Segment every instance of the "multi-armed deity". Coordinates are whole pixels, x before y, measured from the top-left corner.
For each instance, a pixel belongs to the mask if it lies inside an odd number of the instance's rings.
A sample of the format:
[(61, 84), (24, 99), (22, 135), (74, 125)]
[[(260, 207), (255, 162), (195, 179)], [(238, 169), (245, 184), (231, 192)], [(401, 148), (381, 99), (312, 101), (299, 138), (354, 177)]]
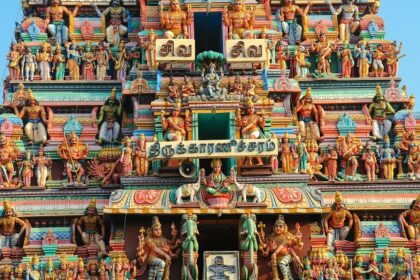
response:
[(0, 185), (7, 187), (12, 186), (12, 182), (13, 176), (15, 171), (13, 163), (18, 157), (19, 153), (15, 145), (4, 133), (0, 132), (0, 150), (1, 148), (0, 159), (1, 168), (0, 177)]
[(178, 0), (171, 0), (169, 4), (169, 8), (167, 12), (164, 12), (162, 4), (160, 7), (159, 14), (160, 20), (160, 24), (163, 30), (165, 30), (164, 37), (170, 39), (176, 39), (180, 38), (189, 39), (189, 27), (191, 24), (193, 19), (193, 15), (191, 11), (191, 7), (187, 4), (187, 12), (182, 11), (180, 4)]
[(394, 114), (395, 112), (391, 104), (386, 101), (382, 93), (381, 87), (378, 85), (376, 88), (376, 93), (373, 99), (373, 103), (369, 107), (369, 111), (371, 115), (372, 119), (372, 134), (374, 139), (383, 139), (385, 135), (388, 135), (392, 126), (391, 121), (387, 118), (387, 114)]
[(122, 113), (122, 103), (117, 99), (116, 94), (116, 88), (113, 88), (111, 92), (109, 97), (101, 108), (97, 122), (100, 126), (99, 135), (99, 143), (112, 143), (116, 142), (119, 136), (120, 132), (120, 125), (118, 119)]
[(251, 5), (251, 11), (246, 10), (243, 0), (237, 0), (231, 5), (233, 6), (232, 11), (228, 11), (228, 7), (224, 6), (223, 19), (224, 24), (228, 27), (228, 37), (231, 39), (240, 39), (251, 36), (255, 17), (254, 13), (254, 9)]
[(357, 5), (353, 4), (354, 0), (345, 0), (345, 3), (339, 6), (339, 7), (336, 11), (331, 3), (331, 0), (326, 1), (329, 5), (331, 13), (336, 16), (341, 16), (339, 22), (339, 36), (340, 40), (344, 43), (349, 43), (351, 38), (351, 34), (357, 31), (360, 24), (359, 11)]
[(279, 18), (281, 22), (282, 30), (284, 35), (287, 35), (289, 45), (295, 44), (301, 41), (302, 33), (302, 26), (298, 24), (297, 19), (297, 14), (305, 18), (309, 12), (309, 8), (313, 5), (312, 1), (309, 1), (304, 11), (298, 6), (293, 4), (293, 0), (284, 0), (283, 3), (284, 3), (280, 10)]

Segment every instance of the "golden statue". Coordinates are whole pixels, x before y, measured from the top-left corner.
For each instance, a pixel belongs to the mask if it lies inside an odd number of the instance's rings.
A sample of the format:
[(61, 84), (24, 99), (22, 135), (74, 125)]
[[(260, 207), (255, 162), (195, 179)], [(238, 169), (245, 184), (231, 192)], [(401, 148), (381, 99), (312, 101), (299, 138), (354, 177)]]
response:
[(0, 237), (0, 253), (2, 248), (14, 248), (16, 247), (20, 237), (24, 233), (26, 229), (26, 225), (24, 221), (19, 218), (17, 218), (13, 208), (7, 200), (3, 200), (3, 212), (0, 218), (0, 230), (1, 228)]
[(416, 198), (417, 199), (412, 201), (411, 205), (409, 210), (407, 210), (400, 214), (399, 219), (400, 224), (401, 228), (401, 231), (404, 237), (406, 237), (412, 240), (420, 240), (420, 195)]
[(0, 132), (0, 151), (1, 149), (0, 158), (0, 185), (6, 186), (10, 186), (14, 174), (14, 170), (13, 161), (17, 160), (19, 153), (15, 145), (4, 133)]
[(169, 9), (168, 13), (163, 11), (163, 7), (161, 4), (159, 10), (161, 28), (165, 30), (164, 37), (169, 39), (178, 38), (189, 39), (189, 33), (188, 28), (192, 22), (193, 16), (190, 5), (187, 5), (187, 12), (182, 11), (180, 5), (179, 0), (170, 0)]
[(224, 24), (228, 27), (229, 33), (229, 39), (242, 39), (248, 35), (247, 33), (252, 33), (253, 26), (254, 22), (254, 11), (252, 6), (250, 11), (247, 11), (244, 5), (243, 0), (235, 0), (232, 11), (228, 12), (228, 7), (224, 6), (223, 19)]

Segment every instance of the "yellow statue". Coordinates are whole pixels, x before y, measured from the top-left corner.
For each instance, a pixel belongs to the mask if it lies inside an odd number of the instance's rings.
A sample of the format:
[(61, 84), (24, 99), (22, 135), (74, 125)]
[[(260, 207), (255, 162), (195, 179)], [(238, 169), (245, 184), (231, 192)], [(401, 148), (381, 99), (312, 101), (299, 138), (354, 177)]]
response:
[(228, 27), (229, 31), (229, 39), (243, 39), (247, 34), (245, 33), (250, 33), (253, 28), (254, 20), (254, 11), (252, 6), (249, 12), (246, 10), (244, 5), (243, 0), (235, 0), (233, 6), (234, 6), (232, 11), (228, 12), (228, 7), (224, 6), (223, 19), (224, 24)]
[(192, 24), (193, 15), (191, 11), (191, 7), (187, 4), (187, 12), (182, 11), (180, 5), (179, 0), (170, 0), (169, 11), (164, 13), (163, 8), (161, 4), (159, 13), (160, 17), (160, 21), (161, 27), (165, 30), (164, 37), (169, 39), (176, 38), (180, 38), (189, 39), (189, 34), (188, 27)]

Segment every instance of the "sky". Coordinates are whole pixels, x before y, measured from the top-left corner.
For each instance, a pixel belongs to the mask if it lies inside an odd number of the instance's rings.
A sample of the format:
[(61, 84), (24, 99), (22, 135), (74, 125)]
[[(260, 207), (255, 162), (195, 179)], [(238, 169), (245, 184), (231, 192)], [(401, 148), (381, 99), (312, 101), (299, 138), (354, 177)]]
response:
[[(401, 0), (397, 1), (389, 0), (381, 0), (380, 15), (384, 18), (385, 22), (386, 38), (392, 41), (403, 42), (402, 54), (406, 54), (406, 56), (400, 60), (399, 75), (402, 79), (402, 85), (407, 85), (408, 95), (415, 94), (417, 98), (416, 110), (420, 112), (420, 95), (417, 94), (420, 92), (420, 76), (419, 72), (420, 64), (420, 57), (419, 50), (420, 40), (417, 32), (420, 32), (415, 26), (415, 20), (420, 14), (420, 0)], [(17, 0), (0, 0), (0, 77), (2, 82), (8, 73), (6, 57), (11, 43), (14, 37), (13, 33), (15, 26), (15, 22), (20, 20), (22, 16), (21, 7), (21, 1)]]

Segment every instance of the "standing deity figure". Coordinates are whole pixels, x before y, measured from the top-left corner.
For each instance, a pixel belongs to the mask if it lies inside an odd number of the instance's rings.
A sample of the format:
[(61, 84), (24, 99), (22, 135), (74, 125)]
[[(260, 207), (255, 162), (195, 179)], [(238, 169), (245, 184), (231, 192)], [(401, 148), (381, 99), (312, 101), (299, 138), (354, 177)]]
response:
[(109, 55), (109, 50), (105, 49), (104, 43), (100, 42), (98, 45), (98, 49), (95, 53), (96, 69), (96, 76), (97, 80), (105, 80), (107, 74), (107, 70), (109, 62), (110, 54)]
[(35, 72), (37, 68), (37, 59), (35, 55), (32, 52), (30, 47), (26, 47), (26, 53), (23, 55), (21, 63), (21, 68), (23, 72), (24, 70), (24, 77), (23, 77), (25, 81), (33, 81)]
[(356, 179), (357, 169), (359, 165), (358, 160), (358, 155), (362, 150), (362, 146), (359, 141), (355, 141), (350, 133), (345, 138), (341, 137), (337, 140), (338, 152), (342, 159), (341, 165), (345, 171), (345, 175), (349, 177), (350, 181)]
[(132, 175), (133, 165), (132, 157), (134, 153), (132, 148), (131, 145), (131, 138), (127, 136), (125, 136), (122, 141), (123, 146), (122, 151), (121, 159), (120, 160), (122, 164), (122, 176), (130, 176)]
[(122, 114), (122, 103), (117, 99), (116, 94), (116, 88), (114, 87), (111, 92), (109, 98), (105, 102), (105, 103), (101, 108), (98, 120), (97, 121), (98, 124), (101, 124), (99, 132), (99, 142), (102, 143), (104, 142), (109, 143), (115, 143), (119, 137), (120, 131), (120, 125), (118, 122), (118, 118), (120, 118)]
[(387, 114), (394, 114), (395, 111), (390, 103), (386, 101), (384, 97), (380, 86), (378, 84), (376, 88), (376, 93), (373, 99), (373, 103), (369, 104), (369, 111), (372, 118), (372, 135), (375, 140), (383, 139), (383, 137), (389, 133), (391, 129), (392, 125), (391, 121), (387, 119)]
[(383, 46), (380, 44), (378, 44), (375, 51), (373, 53), (373, 63), (372, 63), (375, 76), (376, 77), (383, 77), (384, 68), (383, 61), (385, 60), (386, 56), (384, 52), (383, 51)]
[(394, 149), (390, 145), (390, 140), (388, 135), (385, 135), (384, 140), (383, 148), (381, 148), (380, 155), (380, 161), (382, 165), (384, 178), (388, 180), (393, 180), (394, 178), (394, 168), (395, 170), (398, 154), (396, 154)]
[(400, 214), (399, 218), (399, 222), (401, 229), (402, 235), (405, 237), (409, 238), (411, 240), (420, 240), (420, 194), (416, 199), (412, 201), (411, 205), (409, 210), (407, 210)]
[(35, 172), (37, 180), (37, 184), (38, 186), (43, 188), (45, 187), (49, 172), (49, 168), (52, 164), (52, 162), (50, 158), (45, 156), (44, 153), (44, 149), (42, 145), (40, 145), (38, 149), (38, 156), (33, 159), (34, 166), (35, 164), (36, 166), (36, 172)]
[(57, 148), (57, 153), (61, 159), (65, 160), (65, 173), (67, 177), (69, 184), (74, 184), (75, 182), (80, 185), (81, 179), (85, 172), (80, 161), (86, 158), (90, 148), (86, 145), (84, 145), (77, 135), (72, 131), (68, 136), (63, 139), (63, 143)]
[(297, 167), (296, 171), (300, 173), (307, 173), (308, 163), (308, 156), (309, 154), (307, 150), (305, 142), (302, 141), (300, 133), (298, 133), (296, 140), (295, 146), (297, 157)]
[[(265, 138), (262, 131), (264, 130), (266, 116), (263, 111), (260, 117), (255, 113), (255, 109), (254, 104), (251, 99), (248, 99), (246, 103), (246, 115), (242, 117), (239, 112), (236, 117), (238, 123), (239, 123), (241, 131), (241, 137), (245, 139), (256, 139)], [(249, 158), (245, 158), (243, 164), (246, 165), (253, 165), (252, 159), (254, 158), (250, 157)], [(261, 157), (256, 157), (258, 165), (263, 165), (263, 161), (262, 161)]]
[(88, 80), (95, 80), (95, 65), (96, 57), (93, 51), (92, 51), (90, 42), (87, 42), (81, 58), (83, 64), (82, 69), (82, 73), (83, 79)]
[(202, 70), (202, 80), (203, 82), (200, 88), (200, 94), (203, 101), (207, 100), (207, 98), (211, 100), (215, 100), (219, 99), (227, 93), (227, 89), (221, 86), (220, 82), (221, 80), (220, 76), (217, 74), (216, 70), (216, 66), (214, 63), (210, 63), (208, 73), (203, 72)]
[(48, 30), (54, 38), (56, 43), (62, 45), (68, 42), (68, 28), (69, 27), (65, 26), (64, 14), (68, 15), (71, 21), (72, 18), (77, 16), (78, 11), (82, 4), (81, 2), (78, 2), (73, 12), (70, 12), (67, 7), (61, 5), (61, 0), (51, 0), (50, 4), (47, 8), (45, 14), (46, 14), (46, 18), (45, 22), (48, 26)]
[(258, 248), (259, 248), (257, 240), (259, 234), (257, 230), (256, 219), (256, 214), (247, 213), (241, 215), (240, 226), (240, 247), (242, 262), (242, 275), (243, 279), (258, 279), (258, 266), (256, 261)]
[(416, 253), (418, 254), (414, 257), (413, 264), (412, 272), (411, 276), (413, 280), (419, 280), (420, 278), (420, 254)]
[(57, 280), (57, 276), (56, 272), (54, 268), (54, 265), (52, 257), (49, 257), (47, 261), (47, 264), (44, 273), (44, 280)]
[(280, 215), (278, 219), (274, 223), (272, 232), (267, 238), (262, 228), (259, 233), (261, 241), (260, 248), (262, 251), (264, 256), (271, 254), (271, 259), (273, 280), (279, 280), (280, 278), (279, 269), (283, 280), (293, 280), (293, 276), (290, 267), (290, 263), (294, 262), (296, 265), (301, 266), (301, 262), (295, 250), (301, 250), (304, 244), (302, 241), (302, 234), (300, 231), (300, 225), (296, 223), (296, 234), (294, 235), (288, 231), (288, 227), (284, 219), (283, 215)]
[(393, 279), (394, 274), (393, 270), (393, 266), (390, 261), (390, 257), (389, 248), (385, 246), (384, 250), (381, 265), (380, 263), (379, 269), (380, 273), (384, 276), (381, 277), (382, 280)]
[(140, 40), (140, 44), (143, 49), (144, 49), (146, 56), (146, 60), (149, 71), (156, 71), (158, 65), (156, 59), (156, 41), (157, 37), (154, 30), (150, 29), (146, 40), (143, 36)]
[(242, 39), (247, 37), (248, 33), (252, 33), (255, 15), (254, 14), (254, 7), (251, 7), (251, 11), (247, 11), (244, 5), (243, 0), (235, 0), (233, 6), (233, 10), (228, 12), (228, 7), (225, 5), (224, 10), (222, 17), (223, 17), (223, 23), (227, 26), (228, 30), (228, 39)]
[(198, 267), (197, 262), (199, 247), (197, 237), (199, 233), (197, 225), (197, 215), (193, 214), (184, 214), (182, 217), (182, 228), (181, 230), (182, 242), (181, 246), (183, 254), (183, 258), (182, 279), (198, 280)]
[(346, 44), (350, 43), (351, 34), (356, 32), (360, 24), (360, 21), (358, 8), (354, 3), (353, 5), (354, 0), (345, 0), (345, 3), (339, 6), (339, 7), (336, 11), (331, 3), (331, 0), (325, 0), (329, 5), (331, 13), (335, 16), (341, 16), (339, 23), (339, 37), (342, 42)]
[(324, 229), (327, 234), (327, 245), (332, 252), (334, 249), (334, 245), (333, 247), (334, 240), (345, 240), (353, 226), (353, 217), (351, 213), (345, 208), (344, 200), (342, 194), (336, 191), (335, 196), (335, 201), (332, 205), (330, 214), (325, 218), (324, 223)]
[(0, 131), (0, 151), (1, 149), (0, 156), (0, 186), (10, 186), (14, 173), (14, 169), (13, 162), (18, 158), (18, 152), (17, 148), (10, 139), (8, 139), (4, 133)]
[(287, 36), (289, 45), (293, 45), (301, 41), (302, 33), (302, 26), (297, 23), (297, 15), (304, 17), (306, 17), (309, 11), (309, 8), (313, 5), (312, 1), (308, 1), (307, 5), (303, 12), (299, 6), (293, 4), (293, 0), (284, 0), (282, 5), (280, 9), (279, 18), (282, 28), (283, 34)]
[(294, 110), (298, 120), (299, 124), (300, 133), (303, 138), (308, 139), (314, 139), (316, 140), (320, 138), (320, 133), (318, 124), (319, 122), (319, 116), (318, 111), (316, 107), (312, 102), (312, 88), (307, 88), (305, 96), (300, 100), (298, 102)]
[(25, 279), (24, 274), (24, 268), (22, 264), (21, 263), (16, 267), (14, 276), (14, 280), (23, 280)]
[(19, 82), (18, 89), (13, 95), (12, 99), (12, 103), (19, 109), (23, 108), (25, 105), (27, 100), (28, 94), (24, 87), (24, 84)]
[(357, 254), (354, 259), (353, 278), (351, 279), (358, 280), (363, 280), (367, 279), (366, 273), (367, 274), (371, 273), (371, 269), (365, 270), (363, 267), (363, 258), (361, 255)]
[(171, 241), (162, 236), (162, 227), (158, 217), (154, 216), (152, 219), (152, 223), (151, 227), (147, 229), (147, 233), (146, 237), (139, 247), (139, 254), (140, 262), (149, 265), (148, 280), (170, 280), (170, 267), (172, 260), (177, 257), (177, 250), (179, 247), (180, 239), (174, 241), (176, 234), (176, 229), (172, 229), (172, 239)]
[(362, 155), (362, 160), (364, 161), (364, 165), (367, 173), (368, 181), (375, 181), (376, 179), (376, 174), (375, 176), (376, 170), (376, 161), (377, 161), (375, 152), (371, 150), (370, 144), (368, 143), (366, 143), (365, 147), (365, 151)]
[(26, 118), (27, 122), (24, 128), (25, 133), (29, 140), (29, 144), (37, 144), (41, 143), (45, 144), (47, 141), (47, 132), (44, 124), (48, 123), (45, 110), (43, 106), (40, 106), (38, 102), (32, 94), (31, 89), (28, 89), (28, 96), (26, 104), (20, 112), (17, 107), (12, 105), (14, 109), (16, 115), (22, 119)]
[(181, 102), (181, 98), (178, 86), (175, 82), (173, 77), (170, 77), (168, 87), (168, 96), (164, 99), (171, 103), (179, 103)]
[(329, 180), (330, 182), (334, 182), (337, 174), (337, 166), (338, 154), (331, 144), (330, 143), (327, 147), (327, 152), (323, 154), (324, 160), (325, 161), (327, 162), (327, 168)]
[(311, 65), (311, 63), (307, 61), (307, 58), (310, 57), (309, 50), (299, 43), (298, 42), (295, 52), (295, 62), (296, 74), (295, 78), (307, 78), (307, 77), (309, 73), (309, 69)]
[(64, 80), (65, 78), (66, 64), (66, 58), (62, 52), (61, 47), (59, 44), (56, 44), (55, 53), (52, 60), (53, 62), (52, 72), (55, 72), (55, 80)]
[(259, 98), (255, 91), (256, 86), (254, 82), (254, 78), (250, 76), (249, 76), (247, 81), (244, 86), (244, 90), (243, 95), (247, 103), (249, 99), (250, 100), (253, 102), (257, 102)]
[(276, 63), (278, 64), (279, 68), (282, 72), (285, 72), (287, 69), (287, 62), (290, 58), (290, 53), (287, 47), (282, 47), (281, 43), (279, 44), (277, 44), (276, 51)]
[(190, 80), (188, 76), (184, 76), (184, 80), (182, 85), (181, 86), (181, 97), (184, 102), (189, 100), (188, 99), (188, 98), (196, 95), (194, 85)]
[(102, 218), (99, 214), (96, 205), (96, 201), (94, 197), (90, 202), (85, 211), (83, 216), (80, 217), (77, 222), (77, 230), (81, 236), (85, 245), (96, 245), (98, 248), (98, 257), (107, 256), (104, 240), (105, 232), (105, 226)]
[(20, 237), (24, 233), (26, 229), (26, 225), (24, 221), (17, 217), (15, 212), (13, 208), (7, 200), (3, 200), (3, 210), (2, 214), (0, 218), (0, 230), (1, 228), (0, 235), (0, 255), (1, 253), (1, 249), (6, 248), (14, 248), (16, 247)]
[(99, 10), (95, 3), (90, 3), (94, 7), (97, 14), (101, 19), (102, 24), (105, 25), (106, 18), (109, 14), (110, 19), (109, 21), (109, 25), (106, 29), (106, 35), (107, 41), (109, 44), (118, 46), (120, 43), (122, 35), (123, 37), (127, 33), (128, 29), (122, 24), (128, 22), (129, 11), (122, 6), (122, 0), (110, 0), (110, 6), (102, 12)]
[(188, 29), (192, 22), (193, 18), (193, 14), (192, 14), (190, 5), (187, 5), (187, 12), (182, 11), (180, 5), (179, 0), (170, 0), (168, 13), (163, 11), (163, 7), (161, 4), (159, 8), (159, 12), (160, 22), (161, 28), (165, 30), (164, 37), (168, 39), (176, 39), (180, 38), (187, 39), (189, 38), (189, 31)]
[(19, 174), (25, 188), (30, 188), (31, 184), (31, 180), (33, 176), (33, 162), (31, 158), (31, 152), (28, 148), (25, 153), (25, 157), (20, 163), (20, 165)]
[(72, 42), (70, 46), (70, 44), (66, 44), (67, 58), (67, 62), (66, 67), (69, 71), (69, 74), (70, 80), (79, 80), (80, 74), (80, 70), (79, 66), (81, 63), (81, 56), (79, 51), (75, 42)]
[(273, 55), (272, 54), (275, 50), (275, 46), (277, 45), (277, 41), (268, 37), (266, 26), (264, 26), (260, 34), (260, 39), (265, 39), (266, 43), (266, 59), (265, 63), (262, 63), (261, 66), (262, 70), (264, 68), (269, 69)]
[(398, 50), (397, 49), (397, 42), (395, 41), (391, 44), (390, 48), (386, 54), (387, 63), (388, 71), (390, 77), (395, 77), (397, 76), (398, 68), (398, 61), (400, 57), (397, 56), (401, 53), (402, 45), (403, 47), (402, 41), (400, 44)]
[(243, 86), (241, 81), (240, 76), (236, 76), (232, 85), (230, 86), (229, 90), (229, 94), (234, 95), (239, 95), (239, 96), (243, 94)]
[(282, 172), (285, 173), (291, 173), (292, 171), (292, 146), (290, 142), (289, 144), (289, 134), (286, 132), (283, 137), (282, 142), (280, 146), (280, 150), (282, 166)]
[(343, 48), (341, 51), (337, 51), (337, 54), (339, 58), (341, 61), (341, 65), (342, 77), (345, 78), (350, 78), (351, 76), (352, 69), (354, 65), (354, 61), (351, 49), (349, 48), (349, 44), (344, 44)]
[(354, 54), (355, 58), (359, 58), (357, 63), (359, 70), (359, 77), (362, 78), (367, 78), (369, 75), (369, 69), (371, 62), (371, 53), (369, 49), (367, 48), (368, 44), (366, 40), (362, 39), (355, 48), (354, 50)]
[(112, 56), (112, 60), (113, 59), (115, 63), (114, 68), (116, 72), (116, 79), (123, 80), (125, 80), (127, 75), (128, 63), (129, 56), (126, 50), (125, 44), (124, 41), (121, 41), (118, 46), (118, 51), (115, 56)]
[(411, 271), (411, 266), (407, 260), (406, 259), (404, 248), (401, 247), (397, 249), (396, 261), (394, 265), (394, 271), (395, 275), (393, 279), (398, 280), (408, 280), (412, 278), (410, 277)]
[[(85, 266), (83, 259), (84, 258), (79, 258), (79, 261), (77, 267), (77, 274), (76, 279), (79, 280), (88, 280), (88, 273)], [(90, 278), (89, 280), (91, 280)]]
[(331, 44), (327, 39), (326, 35), (322, 32), (319, 37), (319, 41), (317, 42), (313, 41), (312, 44), (311, 49), (317, 53), (317, 69), (319, 73), (320, 74), (330, 75), (330, 59), (332, 52), (336, 49), (337, 45), (336, 43), (333, 47)]
[(20, 78), (20, 71), (19, 62), (22, 57), (21, 53), (18, 50), (18, 45), (15, 43), (13, 43), (10, 48), (10, 51), (7, 56), (7, 60), (9, 61), (8, 65), (10, 77), (10, 80), (19, 80)]
[(169, 141), (180, 141), (185, 139), (187, 128), (187, 121), (183, 119), (180, 115), (181, 109), (181, 103), (175, 103), (170, 117), (167, 118), (163, 115), (166, 113), (162, 110), (161, 119), (162, 128), (165, 133), (163, 139)]
[(43, 272), (41, 268), (39, 257), (36, 255), (30, 259), (30, 260), (28, 265), (26, 269), (26, 280), (43, 280), (44, 278)]
[(36, 55), (40, 71), (41, 80), (51, 80), (51, 69), (50, 64), (52, 60), (52, 56), (49, 44), (44, 42), (42, 45), (42, 48), (40, 54), (38, 51), (37, 55)]
[(413, 180), (418, 179), (420, 178), (420, 153), (418, 144), (409, 144), (409, 147), (408, 154), (406, 160), (410, 172), (408, 175), (409, 179)]
[(147, 176), (149, 163), (147, 159), (146, 143), (147, 143), (146, 139), (144, 134), (142, 133), (139, 138), (136, 142), (136, 147), (134, 151), (135, 160), (136, 174), (139, 176)]

